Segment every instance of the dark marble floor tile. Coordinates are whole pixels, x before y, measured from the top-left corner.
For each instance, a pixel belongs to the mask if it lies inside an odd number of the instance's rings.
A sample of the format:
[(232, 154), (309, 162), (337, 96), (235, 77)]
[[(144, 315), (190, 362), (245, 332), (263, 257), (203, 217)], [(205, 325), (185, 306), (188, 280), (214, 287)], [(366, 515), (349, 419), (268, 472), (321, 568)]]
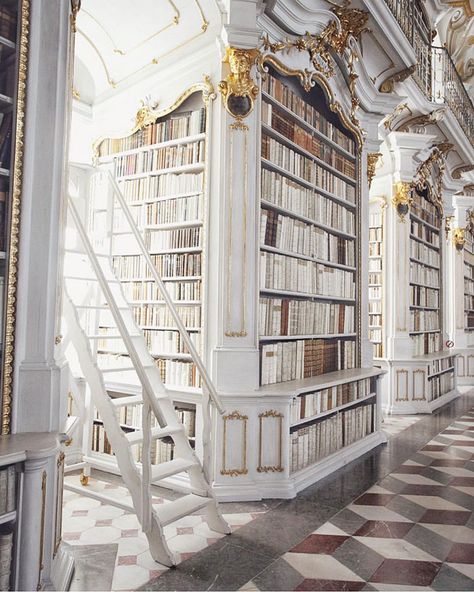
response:
[(385, 507), (397, 513), (413, 522), (417, 522), (423, 515), (427, 509), (401, 496), (397, 496)]
[(348, 509), (344, 509), (333, 517), (329, 521), (340, 529), (348, 534), (352, 534), (360, 528), (366, 521), (366, 519)]
[(429, 586), (438, 572), (442, 564), (437, 562), (416, 561), (392, 559), (386, 559), (372, 577), (370, 581), (374, 583), (398, 584), (408, 586)]
[(106, 544), (101, 545), (68, 545), (68, 550), (74, 558), (75, 563), (75, 567), (70, 589), (71, 591), (80, 591), (111, 590), (115, 565), (115, 562), (118, 549), (118, 544)]
[(454, 477), (450, 483), (451, 486), (459, 486), (470, 487), (474, 487), (474, 476), (472, 477)]
[(384, 561), (383, 557), (365, 545), (351, 537), (338, 548), (332, 556), (354, 573), (365, 581), (369, 581), (371, 576)]
[(401, 492), (402, 495), (412, 495), (431, 496), (435, 495), (439, 497), (446, 488), (442, 485), (436, 486), (429, 485), (411, 484), (407, 484)]
[(470, 512), (455, 511), (441, 510), (427, 510), (418, 522), (422, 523), (441, 524), (461, 525), (465, 525), (468, 521), (471, 516)]
[(395, 472), (399, 474), (420, 474), (420, 473), (424, 468), (423, 466), (415, 465), (400, 465), (396, 470)]
[(305, 579), (300, 585), (295, 588), (298, 591), (357, 591), (362, 590), (365, 585), (365, 582), (334, 580), (325, 580)]
[(395, 496), (390, 494), (368, 493), (364, 493), (363, 495), (356, 499), (353, 503), (357, 505), (386, 506)]
[(448, 565), (443, 565), (435, 578), (431, 584), (431, 588), (438, 591), (474, 591), (474, 580), (467, 577)]
[[(446, 560), (449, 563), (463, 563), (474, 564), (474, 544), (458, 543), (454, 543), (448, 556)], [(474, 531), (473, 533), (473, 541), (474, 539)]]
[(434, 452), (435, 451), (445, 451), (447, 445), (443, 444), (428, 444), (421, 449), (421, 452), (426, 451)]
[(459, 505), (467, 510), (474, 511), (474, 496), (472, 496), (459, 490), (452, 487), (445, 487), (439, 496), (451, 502), (455, 503)]
[(406, 485), (406, 483), (390, 475), (379, 481), (379, 485), (383, 488), (394, 493), (399, 493), (403, 490)]
[(413, 528), (414, 524), (409, 522), (401, 522), (375, 521), (369, 520), (359, 529), (355, 532), (353, 536), (363, 536), (381, 538), (388, 538), (403, 539), (412, 528)]
[(467, 461), (466, 461), (462, 459), (456, 459), (448, 458), (446, 459), (434, 459), (433, 463), (431, 463), (432, 468), (433, 467), (453, 467), (464, 468), (466, 464)]
[(275, 590), (292, 591), (304, 580), (304, 577), (281, 557), (268, 566), (255, 577), (252, 580), (258, 589), (264, 591), (271, 591)]
[(347, 540), (350, 536), (334, 535), (327, 535), (311, 534), (290, 550), (290, 552), (299, 553), (328, 554), (330, 555)]
[(440, 469), (438, 470), (431, 466), (430, 466), (423, 469), (420, 473), (421, 475), (434, 481), (438, 482), (443, 485), (447, 485), (453, 480), (453, 476), (445, 472)]
[(416, 523), (404, 538), (405, 540), (441, 561), (445, 560), (452, 547), (452, 542), (430, 530)]
[(425, 466), (431, 465), (434, 459), (431, 456), (422, 454), (421, 452), (417, 452), (410, 456), (410, 459), (416, 462)]
[(144, 590), (173, 590), (177, 591), (186, 590), (234, 590), (238, 589), (248, 582), (255, 574), (260, 572), (273, 562), (273, 558), (246, 549), (238, 546), (229, 544), (226, 538), (188, 559), (177, 566), (177, 568), (168, 570), (159, 577), (149, 582), (139, 589)]

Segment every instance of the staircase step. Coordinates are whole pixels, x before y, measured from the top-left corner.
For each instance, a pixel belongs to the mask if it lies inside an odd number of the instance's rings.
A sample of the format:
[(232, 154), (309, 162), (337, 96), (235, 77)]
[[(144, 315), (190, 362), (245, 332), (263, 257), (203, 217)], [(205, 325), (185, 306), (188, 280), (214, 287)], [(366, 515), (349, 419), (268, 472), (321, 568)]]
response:
[(190, 494), (176, 500), (159, 506), (154, 506), (154, 509), (159, 519), (162, 526), (165, 526), (195, 512), (205, 507), (210, 503), (213, 502), (212, 498), (199, 496), (192, 494)]
[(156, 482), (166, 478), (180, 473), (196, 465), (195, 461), (178, 458), (173, 460), (161, 463), (161, 464), (152, 466), (151, 482)]
[[(183, 425), (176, 425), (174, 426), (168, 426), (163, 428), (155, 427), (151, 429), (151, 439), (156, 439), (177, 434), (183, 431)], [(137, 431), (125, 434), (130, 444), (133, 445), (142, 443), (143, 439), (144, 432), (141, 430), (137, 430)]]
[(135, 514), (136, 510), (132, 504), (128, 504), (124, 502), (117, 498), (109, 496), (99, 492), (93, 490), (89, 487), (85, 487), (81, 485), (76, 485), (66, 481), (64, 483), (64, 489), (77, 493), (82, 496), (90, 497), (91, 498), (122, 509), (128, 512)]
[(135, 396), (127, 396), (111, 398), (112, 404), (117, 408), (125, 406), (129, 406), (138, 405), (143, 403), (143, 399), (141, 395), (137, 395)]
[(135, 370), (134, 366), (126, 366), (128, 367), (108, 368), (102, 368), (99, 370), (103, 373), (116, 373)]
[(122, 339), (122, 337), (120, 334), (116, 335), (112, 335), (94, 334), (90, 334), (92, 335), (87, 335), (87, 338), (91, 340), (110, 339)]

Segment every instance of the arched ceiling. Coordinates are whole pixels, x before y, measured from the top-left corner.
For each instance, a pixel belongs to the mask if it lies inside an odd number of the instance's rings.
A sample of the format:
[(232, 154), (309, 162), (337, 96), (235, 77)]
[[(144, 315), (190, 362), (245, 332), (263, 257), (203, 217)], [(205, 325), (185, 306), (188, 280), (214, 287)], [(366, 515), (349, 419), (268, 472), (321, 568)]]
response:
[(76, 63), (74, 83), (75, 90), (85, 102), (91, 103), (101, 97), (125, 86), (140, 77), (149, 75), (165, 60), (171, 57), (173, 53), (186, 46), (199, 45), (199, 38), (204, 38), (209, 32), (212, 23), (217, 24), (219, 13), (218, 6), (215, 0), (83, 0), (77, 19), (76, 48)]

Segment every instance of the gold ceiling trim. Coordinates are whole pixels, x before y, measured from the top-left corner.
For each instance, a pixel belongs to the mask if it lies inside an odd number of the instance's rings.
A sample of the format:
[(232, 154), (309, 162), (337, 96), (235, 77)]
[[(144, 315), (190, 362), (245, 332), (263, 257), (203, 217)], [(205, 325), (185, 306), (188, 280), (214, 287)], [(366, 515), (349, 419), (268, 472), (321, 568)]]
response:
[(447, 4), (453, 7), (460, 8), (464, 11), (464, 12), (467, 18), (471, 18), (474, 17), (474, 12), (471, 8), (470, 4), (470, 0), (448, 0)]
[[(107, 82), (110, 87), (114, 89), (127, 80), (153, 65), (157, 65), (159, 61), (176, 51), (186, 46), (206, 32), (209, 25), (201, 6), (198, 0), (194, 0), (196, 6), (199, 12), (202, 21), (200, 31), (182, 43), (176, 46), (170, 50), (158, 56), (152, 57), (150, 61), (131, 73), (118, 80), (114, 80), (111, 75), (105, 61), (96, 45), (83, 31), (78, 29), (78, 31), (88, 42), (93, 48), (97, 54), (105, 71)], [(168, 0), (169, 2), (173, 4), (172, 0)]]
[(2, 434), (10, 434), (11, 428), (13, 373), (15, 332), (16, 306), (18, 271), (18, 255), (23, 174), (24, 143), (26, 98), (26, 90), (29, 44), (30, 10), (30, 0), (22, 0), (19, 8), (20, 30), (18, 46), (18, 74), (16, 98), (16, 117), (14, 133), (14, 150), (11, 195), (11, 224), (8, 249), (8, 266), (6, 292), (6, 310), (2, 389)]
[(166, 30), (174, 26), (178, 25), (181, 17), (180, 12), (173, 1), (174, 0), (167, 0), (171, 6), (175, 14), (172, 18), (171, 22), (138, 43), (134, 46), (127, 49), (121, 49), (107, 29), (95, 16), (85, 9), (82, 12), (86, 14), (98, 25), (108, 38), (110, 40), (113, 47), (113, 53), (123, 56), (125, 56), (139, 48), (152, 39), (156, 37)]
[(210, 101), (216, 99), (216, 93), (209, 75), (203, 75), (203, 81), (195, 84), (189, 87), (168, 107), (161, 109), (157, 109), (157, 105), (152, 107), (149, 102), (142, 102), (135, 116), (135, 122), (133, 127), (129, 133), (104, 136), (100, 137), (93, 142), (93, 156), (95, 161), (99, 156), (99, 147), (103, 140), (110, 139), (120, 139), (129, 137), (146, 126), (167, 115), (175, 110), (194, 93), (201, 92), (203, 96), (203, 101), (207, 107)]

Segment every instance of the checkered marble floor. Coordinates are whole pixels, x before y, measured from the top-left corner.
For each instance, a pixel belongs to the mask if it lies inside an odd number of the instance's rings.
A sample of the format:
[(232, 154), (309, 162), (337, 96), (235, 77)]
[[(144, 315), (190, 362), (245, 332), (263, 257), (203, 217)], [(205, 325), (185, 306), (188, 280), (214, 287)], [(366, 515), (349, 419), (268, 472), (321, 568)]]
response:
[[(143, 585), (151, 579), (159, 576), (169, 568), (155, 562), (149, 553), (147, 540), (141, 530), (136, 516), (118, 508), (69, 491), (65, 490), (63, 510), (63, 540), (72, 545), (118, 544), (118, 548), (112, 586), (112, 590), (133, 590)], [(210, 545), (224, 536), (209, 529), (204, 516), (195, 514), (183, 518), (164, 529), (170, 548), (177, 553), (181, 561)], [(110, 496), (119, 498), (123, 503), (131, 503), (131, 499), (126, 489), (120, 485), (91, 477), (88, 486), (92, 490), (106, 493)], [(223, 514), (234, 531), (259, 516), (261, 512), (245, 513)], [(66, 482), (78, 483), (78, 475), (70, 475), (65, 477)], [(152, 504), (164, 504), (167, 500), (155, 496)]]
[[(474, 590), (474, 411), (473, 407), (393, 472), (282, 556), (280, 569), (286, 581), (279, 590)], [(255, 582), (249, 581), (241, 590), (258, 590)]]

